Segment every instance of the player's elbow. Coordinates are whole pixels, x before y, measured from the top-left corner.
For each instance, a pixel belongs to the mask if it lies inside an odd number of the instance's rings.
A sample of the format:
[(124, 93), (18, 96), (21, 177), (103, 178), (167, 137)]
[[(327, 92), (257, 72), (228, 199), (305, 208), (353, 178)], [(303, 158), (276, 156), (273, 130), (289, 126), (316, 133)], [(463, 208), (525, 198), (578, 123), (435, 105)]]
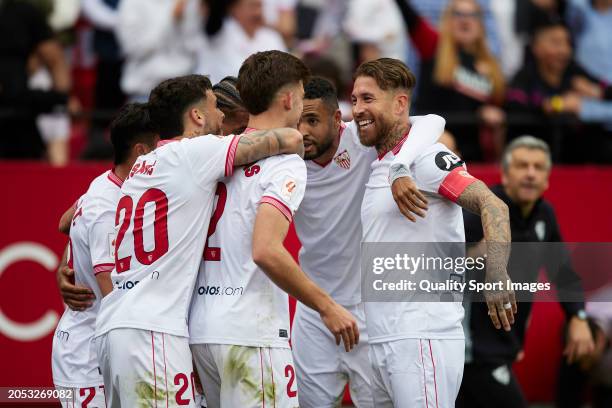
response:
[(252, 255), (253, 261), (259, 268), (266, 269), (268, 262), (270, 258), (270, 252), (268, 248), (264, 245), (260, 244), (254, 244), (252, 250)]
[(259, 267), (267, 271), (273, 263), (274, 265), (275, 255), (276, 252), (274, 246), (270, 243), (266, 241), (258, 241), (254, 240), (252, 251), (252, 255), (254, 263)]

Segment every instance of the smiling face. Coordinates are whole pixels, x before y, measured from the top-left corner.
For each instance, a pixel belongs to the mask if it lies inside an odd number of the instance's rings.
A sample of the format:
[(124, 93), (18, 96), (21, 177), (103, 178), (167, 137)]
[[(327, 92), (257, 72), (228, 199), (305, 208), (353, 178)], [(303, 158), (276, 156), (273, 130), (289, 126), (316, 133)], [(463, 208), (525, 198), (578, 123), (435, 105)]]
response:
[(392, 129), (396, 119), (394, 115), (394, 92), (381, 89), (374, 78), (367, 76), (358, 76), (355, 81), (352, 94), (353, 116), (356, 123), (361, 143), (365, 146), (375, 146), (389, 134)]
[(532, 47), (533, 53), (539, 66), (557, 72), (563, 72), (569, 64), (572, 54), (572, 49), (570, 35), (567, 29), (562, 26), (556, 26), (540, 30), (535, 36)]
[(512, 200), (522, 205), (533, 203), (539, 199), (548, 187), (548, 180), (550, 172), (550, 164), (549, 159), (546, 153), (539, 149), (523, 147), (518, 147), (511, 152), (511, 156), (508, 167), (502, 176), (502, 182), (506, 191)]
[(329, 152), (338, 136), (341, 118), (339, 109), (332, 111), (321, 98), (317, 99), (304, 99), (303, 110), (298, 129), (303, 134), (303, 138), (305, 150), (304, 155), (304, 160), (314, 160)]

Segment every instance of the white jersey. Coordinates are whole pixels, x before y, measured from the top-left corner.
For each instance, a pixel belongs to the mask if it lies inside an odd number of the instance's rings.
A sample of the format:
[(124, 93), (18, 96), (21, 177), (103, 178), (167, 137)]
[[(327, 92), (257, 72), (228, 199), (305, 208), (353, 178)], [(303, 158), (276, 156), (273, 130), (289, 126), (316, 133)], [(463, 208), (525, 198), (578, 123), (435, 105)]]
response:
[[(411, 222), (400, 213), (392, 196), (388, 178), (389, 167), (395, 154), (399, 151), (401, 144), (372, 164), (372, 173), (367, 184), (361, 212), (361, 218), (363, 226), (363, 242), (465, 242), (462, 212), (461, 208), (454, 202), (468, 185), (477, 180), (468, 174), (462, 161), (443, 145), (438, 143), (425, 150), (410, 167), (411, 175), (420, 190), (425, 193), (428, 200), (428, 210), (425, 218), (418, 218), (415, 223)], [(463, 316), (463, 308), (460, 302), (407, 302), (366, 302), (365, 307), (369, 338), (370, 343), (375, 343), (410, 338), (447, 339), (463, 339), (463, 332), (461, 323)]]
[(98, 367), (97, 354), (92, 342), (95, 328), (95, 324), (102, 296), (95, 277), (98, 273), (111, 271), (114, 267), (114, 254), (113, 250), (115, 210), (120, 197), (122, 180), (109, 170), (93, 180), (86, 193), (79, 198), (75, 205), (75, 213), (71, 222), (69, 266), (75, 270), (75, 283), (92, 289), (96, 297), (91, 307), (83, 311), (74, 311), (67, 308), (57, 326), (53, 343), (52, 362), (53, 379), (56, 386), (69, 387), (85, 387), (103, 383)]
[(217, 181), (233, 172), (233, 163), (240, 135), (223, 138), (209, 135), (188, 139), (163, 141), (156, 150), (138, 158), (122, 188), (122, 196), (117, 207), (115, 223), (117, 230), (115, 258), (115, 268), (111, 275), (115, 289), (103, 299), (97, 323), (96, 337), (116, 328), (132, 328), (156, 331), (178, 336), (188, 336), (187, 315), (203, 250), (212, 209)]
[(252, 261), (252, 243), (253, 229), (258, 209), (261, 203), (273, 204), (290, 222), (303, 197), (306, 181), (306, 168), (303, 160), (298, 155), (282, 155), (261, 160), (243, 169), (233, 176), (218, 184), (217, 191), (218, 199), (208, 233), (208, 239), (194, 294), (190, 315), (190, 344), (210, 343), (262, 347), (278, 347), (289, 348), (289, 320), (288, 295), (271, 281), (265, 273)]
[[(306, 162), (308, 179), (305, 195), (301, 205), (295, 216), (295, 229), (302, 245), (299, 254), (299, 259), (302, 269), (339, 304), (346, 306), (357, 305), (361, 300), (360, 259), (360, 248), (362, 233), (362, 227), (360, 217), (361, 206), (366, 184), (371, 172), (371, 165), (377, 158), (376, 148), (363, 146), (359, 139), (357, 125), (353, 121), (342, 125), (338, 149), (332, 160), (327, 163), (319, 163), (313, 160)], [(417, 154), (433, 144), (439, 138), (444, 126), (444, 121), (436, 115), (436, 119), (430, 120), (425, 117), (411, 117), (412, 126), (411, 133), (417, 136), (410, 138), (405, 147)]]
[(363, 146), (360, 142), (355, 121), (345, 124), (341, 130), (339, 146), (332, 160), (327, 163), (319, 163), (313, 160), (306, 161), (307, 173), (307, 183), (305, 195), (301, 205), (295, 216), (295, 227), (302, 246), (299, 252), (300, 266), (316, 284), (328, 293), (338, 303), (347, 306), (354, 305), (360, 302), (360, 258), (360, 238), (362, 234), (360, 215), (361, 202), (370, 170), (370, 165), (376, 158), (376, 149)]

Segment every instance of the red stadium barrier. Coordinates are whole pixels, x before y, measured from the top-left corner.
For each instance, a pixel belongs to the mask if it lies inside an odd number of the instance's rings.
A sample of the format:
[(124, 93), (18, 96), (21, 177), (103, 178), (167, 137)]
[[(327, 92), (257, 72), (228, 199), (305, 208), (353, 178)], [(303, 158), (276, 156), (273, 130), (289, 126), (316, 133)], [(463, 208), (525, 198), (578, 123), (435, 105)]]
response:
[[(91, 180), (107, 168), (106, 164), (76, 164), (59, 169), (40, 163), (2, 162), (0, 166), (0, 183), (8, 187), (1, 205), (4, 225), (0, 240), (0, 362), (0, 386), (52, 386), (50, 359), (53, 330), (64, 308), (53, 277), (67, 238), (57, 231), (57, 225), (62, 212), (83, 193)], [(565, 240), (578, 242), (612, 241), (612, 219), (608, 205), (612, 200), (612, 167), (564, 167), (554, 169), (551, 178), (551, 187), (546, 196), (554, 204)], [(531, 329), (528, 334), (524, 360), (515, 366), (523, 387), (530, 401), (551, 401), (560, 351), (562, 314), (557, 304), (541, 303), (534, 307)], [(499, 181), (498, 168), (491, 166), (471, 166), (471, 173), (490, 184)], [(286, 243), (295, 256), (300, 246), (293, 231)]]

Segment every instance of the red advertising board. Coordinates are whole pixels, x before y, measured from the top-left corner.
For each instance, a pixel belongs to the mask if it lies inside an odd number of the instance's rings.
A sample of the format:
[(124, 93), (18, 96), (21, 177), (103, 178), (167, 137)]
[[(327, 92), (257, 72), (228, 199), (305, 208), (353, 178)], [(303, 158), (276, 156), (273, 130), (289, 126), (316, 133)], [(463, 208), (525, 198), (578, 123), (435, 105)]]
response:
[[(67, 238), (58, 232), (57, 227), (60, 216), (85, 190), (92, 179), (108, 168), (106, 164), (76, 164), (60, 169), (39, 163), (3, 162), (0, 166), (0, 181), (5, 187), (5, 195), (1, 202), (3, 223), (0, 241), (0, 386), (52, 386), (50, 359), (52, 335), (64, 307), (58, 293), (55, 281), (55, 272)], [(564, 237), (568, 241), (583, 242), (612, 241), (612, 221), (609, 204), (612, 200), (612, 168), (590, 167), (571, 168), (554, 169), (547, 197), (555, 207)], [(543, 303), (536, 305), (527, 342), (525, 360), (516, 368), (529, 399), (537, 401), (550, 400), (555, 380), (554, 376), (560, 353), (560, 335), (562, 314), (557, 304)], [(471, 166), (471, 173), (490, 184), (499, 181), (498, 168), (491, 166)], [(286, 244), (295, 256), (300, 246), (293, 230)]]

